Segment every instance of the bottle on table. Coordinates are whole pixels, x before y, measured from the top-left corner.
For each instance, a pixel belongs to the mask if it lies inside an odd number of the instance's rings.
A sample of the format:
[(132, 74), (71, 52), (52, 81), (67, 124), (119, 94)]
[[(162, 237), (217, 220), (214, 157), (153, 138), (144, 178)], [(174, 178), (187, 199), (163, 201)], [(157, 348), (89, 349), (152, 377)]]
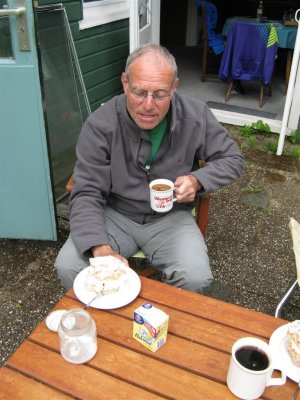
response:
[(261, 22), (263, 17), (263, 2), (264, 1), (260, 0), (258, 4), (256, 18), (258, 22)]

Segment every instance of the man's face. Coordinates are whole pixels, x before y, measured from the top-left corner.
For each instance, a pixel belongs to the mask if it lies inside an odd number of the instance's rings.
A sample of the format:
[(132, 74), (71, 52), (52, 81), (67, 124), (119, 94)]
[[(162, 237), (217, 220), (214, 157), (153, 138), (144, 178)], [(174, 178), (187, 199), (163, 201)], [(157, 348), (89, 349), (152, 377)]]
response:
[(165, 60), (153, 53), (147, 53), (136, 59), (131, 65), (129, 71), (129, 78), (127, 79), (125, 73), (122, 74), (122, 82), (124, 91), (127, 96), (127, 108), (131, 117), (140, 128), (147, 130), (153, 129), (167, 114), (172, 96), (178, 84), (178, 79), (173, 83), (173, 71), (171, 67)]

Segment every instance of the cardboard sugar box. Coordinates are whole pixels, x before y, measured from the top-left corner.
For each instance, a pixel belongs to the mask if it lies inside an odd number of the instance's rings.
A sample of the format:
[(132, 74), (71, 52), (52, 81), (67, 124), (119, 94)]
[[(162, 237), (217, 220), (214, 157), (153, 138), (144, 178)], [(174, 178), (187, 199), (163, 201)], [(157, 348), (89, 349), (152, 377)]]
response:
[(133, 328), (133, 337), (149, 349), (154, 352), (157, 350), (166, 342), (168, 329), (169, 317), (166, 313), (159, 309), (146, 302), (141, 306), (134, 311)]

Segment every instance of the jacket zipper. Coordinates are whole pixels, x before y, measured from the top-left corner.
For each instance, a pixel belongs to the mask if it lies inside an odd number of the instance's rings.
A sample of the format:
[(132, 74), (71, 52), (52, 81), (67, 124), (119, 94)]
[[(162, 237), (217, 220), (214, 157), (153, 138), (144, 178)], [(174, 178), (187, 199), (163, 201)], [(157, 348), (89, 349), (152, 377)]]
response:
[(150, 183), (151, 179), (150, 178), (151, 173), (150, 172), (151, 166), (146, 166), (146, 174), (148, 183)]

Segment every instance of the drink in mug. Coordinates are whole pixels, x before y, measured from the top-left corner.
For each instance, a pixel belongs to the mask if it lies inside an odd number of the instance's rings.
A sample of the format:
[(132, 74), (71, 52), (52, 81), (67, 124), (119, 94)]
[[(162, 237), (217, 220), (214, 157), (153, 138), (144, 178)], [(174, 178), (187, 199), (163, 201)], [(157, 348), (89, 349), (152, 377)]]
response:
[(166, 184), (154, 184), (153, 186), (152, 184), (152, 189), (155, 191), (167, 191), (171, 189), (171, 186), (170, 186)]
[(173, 203), (176, 199), (173, 194), (174, 190), (174, 184), (172, 181), (165, 179), (157, 179), (153, 181), (149, 184), (150, 192), (150, 201), (151, 207), (154, 211), (159, 212), (166, 212), (172, 209)]
[(269, 365), (269, 360), (267, 355), (264, 351), (259, 348), (252, 346), (244, 346), (237, 350), (235, 355), (237, 360), (240, 364), (246, 368), (254, 371), (258, 371), (265, 370)]

